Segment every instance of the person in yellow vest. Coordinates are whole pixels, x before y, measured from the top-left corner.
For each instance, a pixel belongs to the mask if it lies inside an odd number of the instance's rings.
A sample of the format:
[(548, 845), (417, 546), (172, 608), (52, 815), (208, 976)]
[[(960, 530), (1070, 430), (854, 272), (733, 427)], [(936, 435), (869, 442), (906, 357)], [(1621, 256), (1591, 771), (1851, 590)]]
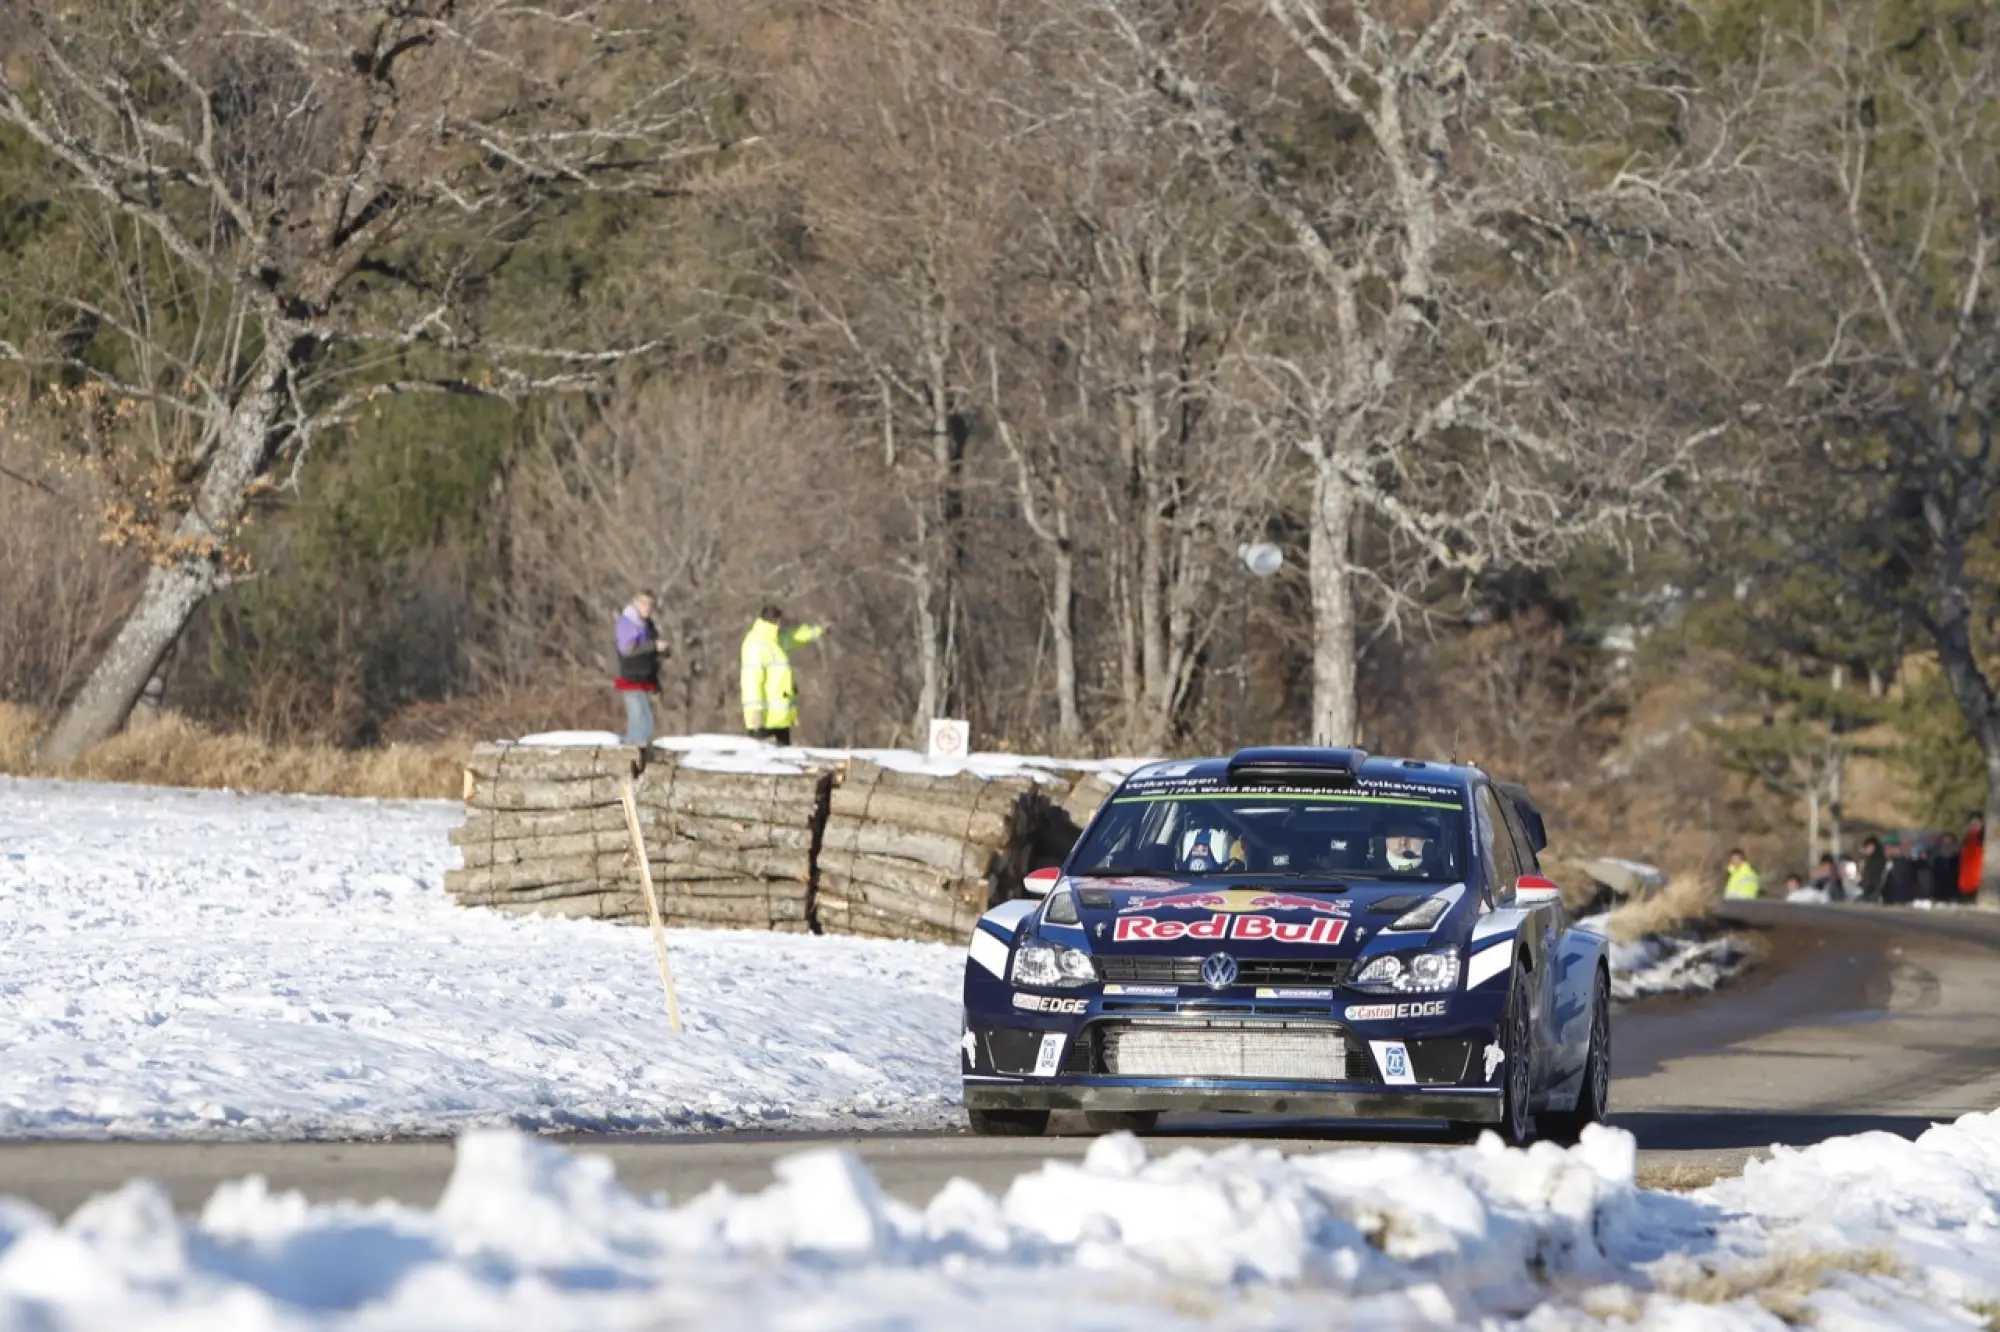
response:
[(1760, 895), (1760, 880), (1757, 872), (1748, 861), (1744, 852), (1740, 848), (1731, 850), (1728, 862), (1728, 871), (1723, 894), (1725, 898), (1737, 900), (1757, 899)]
[(783, 611), (777, 605), (766, 605), (741, 644), (741, 687), (745, 730), (753, 737), (783, 745), (791, 744), (791, 731), (797, 722), (796, 688), (788, 654), (792, 648), (819, 640), (827, 630), (818, 624), (785, 625)]

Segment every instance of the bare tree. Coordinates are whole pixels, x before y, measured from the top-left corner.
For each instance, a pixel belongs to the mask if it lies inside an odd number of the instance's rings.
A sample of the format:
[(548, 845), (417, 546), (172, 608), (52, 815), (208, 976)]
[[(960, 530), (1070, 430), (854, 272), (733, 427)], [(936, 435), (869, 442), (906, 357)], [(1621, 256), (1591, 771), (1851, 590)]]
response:
[[(1733, 169), (1716, 130), (1691, 110), (1685, 74), (1661, 56), (1636, 5), (1443, 2), (1433, 5), (1266, 0), (1254, 7), (1273, 39), (1268, 64), (1245, 74), (1220, 55), (1215, 26), (1237, 15), (1225, 5), (1174, 26), (1134, 0), (1104, 0), (1100, 9), (1206, 156), (1278, 220), (1312, 287), (1293, 345), (1269, 347), (1263, 365), (1290, 401), (1289, 433), (1310, 468), (1309, 570), (1314, 618), (1312, 734), (1323, 744), (1357, 739), (1358, 516), (1369, 514), (1421, 568), (1432, 571), (1545, 561), (1582, 539), (1628, 536), (1674, 512), (1675, 487), (1698, 447), (1720, 430), (1642, 383), (1629, 357), (1649, 315), (1629, 270), (1674, 265), (1711, 238), (1695, 228), (1703, 176)], [(1257, 99), (1267, 84), (1284, 105), (1323, 101), (1334, 125), (1318, 159), (1265, 144)], [(1550, 125), (1543, 109), (1566, 98), (1592, 109), (1584, 124)]]
[[(1764, 231), (1759, 270), (1773, 275), (1764, 327), (1776, 344), (1808, 347), (1773, 391), (1766, 420), (1783, 442), (1773, 482), (1798, 502), (1796, 533), (1805, 552), (1898, 625), (1913, 627), (1936, 652), (1945, 680), (1985, 760), (1987, 828), (2000, 827), (2000, 692), (1990, 667), (1995, 641), (1994, 569), (2000, 558), (2000, 294), (2000, 15), (1983, 6), (1946, 25), (1904, 6), (1857, 2), (1826, 7), (1791, 52), (1801, 79), (1768, 131), (1787, 210)], [(2000, 856), (1987, 851), (1981, 899), (2000, 900)]]
[[(177, 295), (176, 312), (136, 323), (86, 290), (61, 294), (66, 314), (38, 344), (0, 347), (0, 356), (101, 381), (112, 394), (186, 419), (182, 501), (166, 514), (139, 604), (48, 738), (43, 757), (60, 763), (116, 729), (195, 609), (239, 570), (237, 533), (255, 494), (296, 471), (315, 438), (342, 427), (384, 392), (524, 394), (599, 382), (607, 369), (643, 346), (522, 335), (480, 300), (515, 249), (568, 196), (614, 192), (635, 200), (674, 189), (694, 158), (716, 153), (721, 137), (696, 114), (710, 83), (691, 61), (684, 30), (648, 5), (559, 0), (528, 7), (492, 0), (352, 0), (332, 6), (299, 0), (188, 0), (151, 6), (32, 8), (0, 72), (0, 122), (25, 135), (72, 206), (98, 208)], [(75, 326), (85, 320), (113, 355), (76, 354)]]

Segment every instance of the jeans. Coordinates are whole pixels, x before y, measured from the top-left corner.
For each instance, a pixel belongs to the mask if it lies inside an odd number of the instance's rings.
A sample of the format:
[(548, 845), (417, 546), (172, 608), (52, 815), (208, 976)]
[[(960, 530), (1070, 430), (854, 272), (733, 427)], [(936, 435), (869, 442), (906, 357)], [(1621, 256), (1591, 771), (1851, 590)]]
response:
[(653, 734), (654, 718), (651, 693), (635, 690), (620, 690), (625, 703), (627, 722), (622, 744), (642, 746), (649, 742)]
[(791, 742), (791, 727), (782, 728), (761, 728), (753, 729), (748, 733), (753, 737), (760, 740), (769, 740), (781, 746), (789, 746)]

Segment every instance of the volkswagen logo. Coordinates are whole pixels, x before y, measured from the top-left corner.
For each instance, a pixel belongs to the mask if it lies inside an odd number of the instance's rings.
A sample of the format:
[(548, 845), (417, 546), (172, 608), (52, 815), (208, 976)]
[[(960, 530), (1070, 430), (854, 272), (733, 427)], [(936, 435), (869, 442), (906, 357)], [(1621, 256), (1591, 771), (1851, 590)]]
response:
[(1226, 953), (1215, 953), (1203, 960), (1201, 968), (1202, 979), (1209, 988), (1217, 990), (1225, 989), (1235, 984), (1238, 976), (1238, 964), (1234, 957)]

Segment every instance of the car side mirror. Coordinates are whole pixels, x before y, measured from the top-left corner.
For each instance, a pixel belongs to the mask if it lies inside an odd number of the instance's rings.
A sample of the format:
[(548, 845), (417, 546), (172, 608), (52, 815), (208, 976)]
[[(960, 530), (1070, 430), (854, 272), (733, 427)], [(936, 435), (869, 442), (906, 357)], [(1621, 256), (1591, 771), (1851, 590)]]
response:
[(1562, 900), (1561, 888), (1553, 881), (1540, 875), (1523, 875), (1516, 880), (1514, 906), (1524, 909), (1560, 904)]
[(1060, 867), (1049, 867), (1031, 871), (1024, 877), (1023, 884), (1027, 895), (1038, 897), (1045, 897), (1059, 881), (1062, 873)]

